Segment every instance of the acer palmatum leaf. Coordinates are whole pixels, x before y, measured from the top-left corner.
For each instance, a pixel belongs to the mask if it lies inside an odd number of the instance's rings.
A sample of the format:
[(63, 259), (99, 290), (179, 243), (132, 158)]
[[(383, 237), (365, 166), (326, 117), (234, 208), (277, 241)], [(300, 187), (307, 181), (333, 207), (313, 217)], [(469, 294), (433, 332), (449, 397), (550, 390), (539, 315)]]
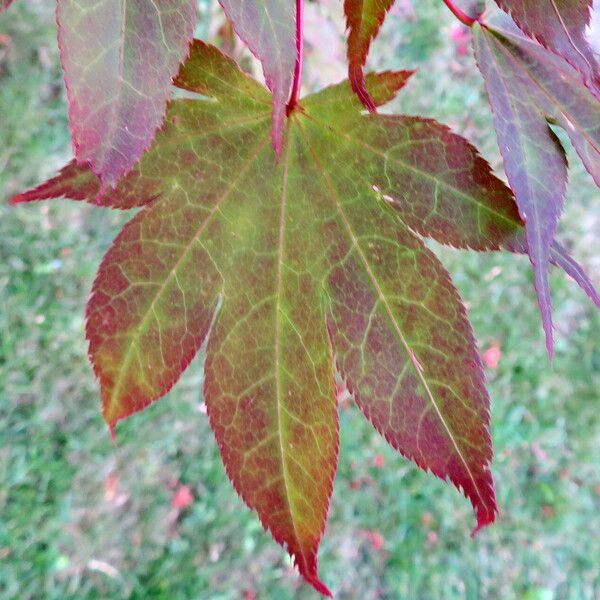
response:
[(167, 100), (171, 94), (171, 83), (187, 53), (194, 32), (196, 17), (196, 0), (132, 0), (125, 2), (85, 0), (57, 0), (57, 17), (60, 53), (69, 103), (69, 118), (75, 155), (81, 163), (89, 163), (105, 185), (112, 186), (131, 169), (151, 143), (164, 117)]
[(550, 356), (553, 349), (550, 293), (547, 271), (551, 246), (562, 209), (567, 185), (567, 163), (563, 148), (548, 123), (554, 123), (564, 128), (587, 169), (600, 185), (600, 103), (582, 83), (580, 75), (566, 63), (520, 35), (506, 19), (500, 18), (482, 26), (474, 25), (474, 47), (478, 65), (483, 75), (494, 117), (494, 122), (505, 169), (527, 230), (529, 254), (534, 268), (536, 287)]
[(296, 9), (293, 0), (246, 0), (242, 2), (238, 0), (218, 0), (239, 37), (245, 42), (253, 54), (261, 61), (267, 85), (273, 94), (272, 133), (273, 145), (278, 156), (282, 154), (286, 107), (292, 83), (297, 54), (296, 41)]
[(586, 83), (599, 99), (600, 97), (600, 65), (596, 55), (586, 38), (586, 29), (590, 22), (593, 0), (496, 0), (497, 4), (511, 15), (522, 31), (539, 42), (545, 47), (563, 58), (579, 71), (583, 76)]
[(377, 108), (368, 92), (365, 80), (364, 67), (371, 43), (376, 37), (388, 11), (393, 4), (394, 0), (344, 0), (344, 10), (348, 32), (347, 53), (349, 68), (349, 78), (353, 89), (365, 107), (372, 112)]
[[(102, 389), (104, 415), (110, 427), (167, 393), (207, 337), (204, 393), (212, 426), (232, 484), (278, 542), (286, 546), (306, 580), (322, 593), (329, 593), (317, 574), (317, 551), (325, 524), (337, 459), (338, 429), (335, 395), (335, 373), (343, 375), (364, 413), (393, 446), (422, 467), (450, 480), (470, 498), (477, 515), (477, 528), (494, 520), (496, 509), (490, 464), (489, 402), (480, 361), (462, 303), (443, 266), (411, 231), (419, 231), (456, 246), (524, 252), (528, 247), (512, 195), (467, 142), (436, 122), (412, 117), (364, 115), (348, 81), (304, 99), (288, 117), (281, 161), (270, 149), (271, 95), (211, 46), (196, 42), (175, 83), (210, 98), (171, 101), (163, 127), (140, 163), (112, 190), (103, 189), (90, 170), (70, 163), (57, 178), (14, 199), (15, 203), (65, 195), (96, 204), (121, 208), (144, 206), (119, 235), (103, 260), (88, 304), (87, 329), (91, 358)], [(368, 90), (377, 105), (391, 99), (411, 73), (388, 73), (366, 76)], [(554, 259), (594, 294), (593, 289), (578, 266), (558, 247)]]

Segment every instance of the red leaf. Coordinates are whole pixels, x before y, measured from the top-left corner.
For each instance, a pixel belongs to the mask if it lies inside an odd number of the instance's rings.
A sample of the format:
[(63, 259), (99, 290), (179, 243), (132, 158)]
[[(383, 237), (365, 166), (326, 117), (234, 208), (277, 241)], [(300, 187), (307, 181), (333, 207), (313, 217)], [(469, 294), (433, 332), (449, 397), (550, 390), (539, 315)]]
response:
[(494, 370), (497, 368), (502, 354), (500, 348), (497, 346), (492, 346), (485, 351), (482, 356), (485, 365), (490, 369)]
[(593, 50), (589, 45), (585, 37), (585, 31), (590, 21), (593, 0), (497, 0), (498, 5), (511, 15), (522, 31), (539, 42), (548, 49), (566, 60), (584, 76), (586, 83), (594, 93), (600, 97), (600, 66)]
[(353, 89), (364, 106), (373, 113), (376, 109), (376, 104), (368, 92), (363, 70), (372, 40), (376, 37), (388, 11), (395, 0), (345, 0), (344, 5), (347, 27), (349, 31), (347, 53), (349, 64), (349, 78)]
[(61, 58), (69, 101), (69, 114), (75, 155), (80, 163), (89, 163), (105, 185), (112, 186), (131, 169), (151, 142), (163, 119), (172, 79), (186, 55), (195, 27), (195, 0), (155, 0), (149, 3), (141, 0), (98, 2), (94, 0), (58, 0), (57, 17)]
[(528, 251), (534, 270), (535, 282), (549, 354), (553, 354), (551, 303), (547, 267), (552, 255), (552, 246), (558, 221), (563, 205), (567, 181), (567, 165), (564, 151), (547, 121), (552, 121), (565, 129), (586, 166), (598, 183), (600, 179), (600, 138), (596, 124), (600, 119), (600, 104), (581, 84), (579, 76), (566, 63), (544, 51), (540, 46), (523, 38), (507, 19), (492, 19), (492, 24), (474, 25), (474, 46), (478, 65), (484, 77), (487, 91), (494, 114), (494, 121), (509, 183), (514, 191), (521, 216), (526, 225)]
[(189, 507), (193, 503), (194, 499), (191, 489), (188, 485), (179, 485), (173, 495), (171, 502), (172, 507), (178, 510), (183, 510)]
[[(141, 161), (114, 191), (98, 197), (98, 181), (83, 169), (70, 164), (56, 179), (16, 198), (18, 202), (65, 195), (117, 207), (144, 206), (116, 238), (102, 262), (88, 306), (86, 330), (94, 369), (100, 382), (105, 417), (110, 427), (164, 395), (180, 376), (206, 339), (204, 398), (228, 476), (240, 495), (278, 542), (287, 548), (305, 579), (323, 594), (330, 594), (318, 575), (317, 554), (325, 524), (337, 462), (338, 436), (336, 381), (346, 380), (362, 410), (394, 447), (440, 477), (448, 478), (471, 499), (477, 513), (477, 529), (495, 519), (496, 507), (490, 470), (489, 399), (484, 386), (482, 367), (462, 303), (443, 266), (415, 234), (420, 232), (454, 246), (526, 252), (525, 232), (512, 196), (470, 144), (434, 121), (402, 116), (364, 115), (348, 81), (304, 99), (288, 118), (282, 156), (279, 162), (269, 146), (271, 96), (215, 49), (197, 42), (177, 79), (178, 85), (203, 94), (202, 98), (174, 100), (169, 106), (164, 126)], [(409, 75), (386, 73), (365, 78), (373, 101), (390, 100)], [(550, 255), (597, 299), (584, 273), (556, 243)]]
[(385, 464), (385, 460), (383, 456), (381, 454), (377, 454), (374, 458), (373, 460), (373, 464), (376, 468), (380, 469), (384, 468)]
[(251, 51), (262, 63), (266, 82), (273, 95), (273, 109), (272, 140), (277, 156), (281, 154), (283, 146), (285, 111), (292, 83), (297, 52), (296, 47), (296, 12), (293, 0), (219, 0), (228, 18), (232, 23), (237, 34), (248, 46)]

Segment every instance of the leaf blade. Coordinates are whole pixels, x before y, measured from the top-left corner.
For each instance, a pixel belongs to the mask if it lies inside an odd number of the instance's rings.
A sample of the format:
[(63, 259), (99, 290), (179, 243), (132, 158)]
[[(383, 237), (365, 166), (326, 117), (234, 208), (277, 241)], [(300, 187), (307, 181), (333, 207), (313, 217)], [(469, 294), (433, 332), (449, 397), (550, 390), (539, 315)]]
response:
[(376, 111), (376, 104), (368, 91), (363, 70), (365, 65), (371, 43), (377, 35), (387, 13), (393, 4), (393, 0), (344, 0), (344, 13), (346, 17), (346, 26), (349, 32), (347, 46), (347, 56), (349, 63), (349, 78), (353, 90), (366, 109), (372, 112)]
[(547, 271), (550, 255), (550, 249), (564, 202), (567, 180), (567, 165), (565, 153), (556, 137), (549, 127), (528, 89), (529, 82), (527, 76), (514, 69), (514, 60), (495, 36), (482, 27), (475, 26), (474, 41), (477, 63), (483, 75), (494, 116), (494, 121), (509, 183), (514, 191), (521, 216), (526, 225), (529, 254), (534, 270), (535, 282), (549, 356), (553, 356), (553, 342), (550, 293)]
[(522, 31), (568, 62), (584, 76), (586, 84), (596, 95), (600, 97), (600, 67), (592, 49), (585, 38), (585, 30), (590, 21), (593, 0), (497, 0), (497, 4), (511, 15)]
[[(177, 83), (212, 99), (176, 100), (169, 105), (166, 123), (139, 165), (120, 183), (105, 204), (145, 206), (119, 236), (102, 263), (90, 303), (87, 326), (91, 357), (100, 379), (109, 426), (165, 394), (207, 338), (204, 386), (209, 417), (227, 472), (235, 488), (278, 542), (288, 548), (306, 581), (323, 594), (329, 593), (318, 575), (317, 554), (326, 520), (338, 453), (338, 423), (335, 400), (334, 359), (357, 393), (362, 410), (399, 451), (463, 489), (476, 508), (478, 528), (492, 521), (496, 513), (490, 463), (489, 402), (472, 333), (459, 298), (445, 270), (412, 232), (427, 232), (436, 206), (444, 215), (446, 226), (431, 229), (440, 240), (489, 249), (526, 250), (523, 227), (510, 194), (468, 143), (437, 123), (412, 118), (363, 115), (347, 83), (304, 100), (289, 117), (282, 161), (269, 148), (269, 103), (260, 87), (251, 82), (213, 48), (194, 43), (190, 65), (181, 69)], [(67, 193), (89, 202), (97, 197), (86, 170), (72, 165), (57, 178), (22, 197), (23, 201)], [(368, 78), (381, 101), (394, 95), (407, 76), (388, 74)], [(589, 282), (561, 247), (552, 244), (552, 258), (586, 286)], [(381, 194), (388, 194), (396, 201), (411, 195), (414, 214), (406, 202), (398, 206)], [(355, 360), (362, 343), (363, 362)], [(471, 223), (459, 231), (460, 220)]]
[(249, 0), (242, 2), (235, 0), (220, 0), (221, 5), (239, 37), (246, 43), (251, 51), (262, 63), (267, 85), (273, 95), (273, 116), (272, 139), (275, 150), (278, 155), (282, 153), (286, 105), (292, 83), (296, 57), (296, 15), (294, 3), (287, 0)]
[(186, 56), (195, 25), (195, 3), (191, 0), (156, 0), (150, 4), (136, 0), (97, 3), (92, 0), (60, 0), (57, 5), (57, 18), (61, 59), (69, 102), (69, 116), (75, 153), (79, 163), (89, 163), (105, 185), (112, 186), (131, 169), (150, 144), (164, 116), (172, 79)]
[[(448, 478), (469, 497), (477, 513), (476, 530), (494, 521), (497, 510), (492, 478), (488, 466), (491, 461), (491, 442), (487, 429), (489, 422), (489, 399), (485, 390), (483, 373), (473, 338), (457, 294), (442, 267), (382, 202), (368, 203), (360, 194), (351, 199), (342, 191), (350, 188), (340, 175), (323, 166), (323, 158), (313, 149), (314, 161), (321, 165), (321, 176), (337, 206), (345, 233), (348, 245), (334, 244), (328, 283), (331, 306), (329, 326), (338, 366), (363, 413), (393, 447), (425, 469), (444, 479)], [(437, 291), (435, 273), (448, 293), (438, 306), (458, 315), (456, 327), (450, 327), (432, 345), (432, 354), (428, 354), (407, 331), (409, 319), (419, 321), (421, 334), (428, 329), (423, 319), (419, 319), (414, 309), (420, 300), (414, 298), (421, 286)], [(464, 398), (448, 399), (442, 389), (453, 389), (448, 369), (440, 366), (438, 350), (441, 338), (454, 345), (449, 360), (469, 367), (467, 379), (473, 379), (471, 389), (467, 383), (462, 388)], [(425, 419), (430, 452), (421, 448), (419, 434), (414, 437), (408, 431), (397, 428), (397, 414), (408, 414), (411, 421)], [(449, 426), (448, 416), (473, 425), (469, 430), (469, 447), (478, 447), (475, 456), (468, 457), (456, 434), (456, 424)], [(404, 293), (408, 302), (401, 308), (398, 298)], [(429, 379), (432, 372), (439, 379), (435, 386)], [(424, 417), (430, 410), (436, 415), (431, 421)], [(420, 270), (427, 262), (428, 277)], [(412, 372), (413, 379), (404, 380), (407, 372)], [(310, 134), (306, 135), (306, 144), (311, 147)], [(421, 263), (417, 269), (410, 267), (411, 263)], [(377, 332), (372, 341), (368, 340), (371, 332)], [(369, 227), (374, 225), (375, 233), (369, 233)], [(452, 456), (455, 461), (438, 458)], [(399, 266), (390, 272), (389, 265)], [(424, 313), (435, 314), (427, 308)]]

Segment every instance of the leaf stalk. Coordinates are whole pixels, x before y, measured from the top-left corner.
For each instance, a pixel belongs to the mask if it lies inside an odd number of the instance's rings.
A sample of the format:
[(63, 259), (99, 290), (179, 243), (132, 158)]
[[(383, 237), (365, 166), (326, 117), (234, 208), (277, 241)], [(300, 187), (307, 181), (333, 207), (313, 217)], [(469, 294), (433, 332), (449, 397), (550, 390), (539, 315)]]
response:
[(475, 18), (471, 17), (464, 12), (459, 6), (457, 6), (454, 0), (443, 0), (446, 5), (449, 9), (459, 21), (468, 27), (472, 27), (475, 23), (479, 21), (479, 17)]
[(292, 88), (290, 98), (287, 105), (287, 113), (288, 115), (293, 111), (297, 104), (300, 91), (300, 85), (302, 76), (304, 47), (303, 42), (303, 22), (304, 18), (303, 7), (303, 0), (296, 0), (296, 49), (297, 53)]

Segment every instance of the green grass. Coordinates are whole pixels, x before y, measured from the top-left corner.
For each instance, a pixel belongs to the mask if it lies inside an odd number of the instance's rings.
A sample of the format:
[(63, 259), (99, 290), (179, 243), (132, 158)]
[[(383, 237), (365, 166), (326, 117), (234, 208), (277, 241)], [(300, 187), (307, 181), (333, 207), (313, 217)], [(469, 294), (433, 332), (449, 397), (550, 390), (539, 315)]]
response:
[[(245, 508), (228, 483), (201, 404), (202, 365), (200, 356), (169, 396), (118, 427), (117, 443), (112, 442), (100, 416), (98, 392), (86, 357), (83, 310), (95, 270), (105, 249), (128, 216), (61, 201), (11, 209), (5, 202), (11, 194), (48, 176), (69, 157), (68, 129), (50, 3), (20, 0), (0, 20), (0, 33), (11, 39), (0, 51), (0, 599), (239, 599), (247, 589), (268, 600), (315, 599), (317, 594), (300, 583), (283, 551), (263, 533), (255, 517)], [(475, 521), (469, 505), (454, 489), (426, 474), (394, 453), (369, 427), (354, 407), (342, 411), (340, 461), (327, 532), (320, 554), (322, 574), (339, 599), (460, 599), (589, 600), (600, 597), (600, 317), (578, 288), (559, 273), (552, 274), (557, 345), (555, 366), (548, 366), (527, 260), (522, 257), (468, 254), (437, 248), (464, 296), (482, 349), (498, 343), (503, 353), (498, 369), (489, 373), (496, 458), (493, 466), (501, 512), (499, 522), (472, 539), (468, 536)], [(399, 101), (401, 109), (440, 118), (472, 138), (496, 166), (500, 165), (480, 84), (469, 57), (457, 59), (447, 38), (452, 23), (440, 3), (430, 0), (417, 9), (421, 20), (388, 23), (372, 65), (424, 64)], [(598, 193), (572, 156), (571, 186), (561, 235), (599, 282)], [(180, 516), (170, 506), (174, 485), (191, 485), (196, 501)], [(367, 531), (381, 533), (384, 546), (375, 550)], [(118, 477), (116, 496), (107, 495), (107, 480)], [(375, 456), (382, 455), (386, 468), (375, 467)]]

